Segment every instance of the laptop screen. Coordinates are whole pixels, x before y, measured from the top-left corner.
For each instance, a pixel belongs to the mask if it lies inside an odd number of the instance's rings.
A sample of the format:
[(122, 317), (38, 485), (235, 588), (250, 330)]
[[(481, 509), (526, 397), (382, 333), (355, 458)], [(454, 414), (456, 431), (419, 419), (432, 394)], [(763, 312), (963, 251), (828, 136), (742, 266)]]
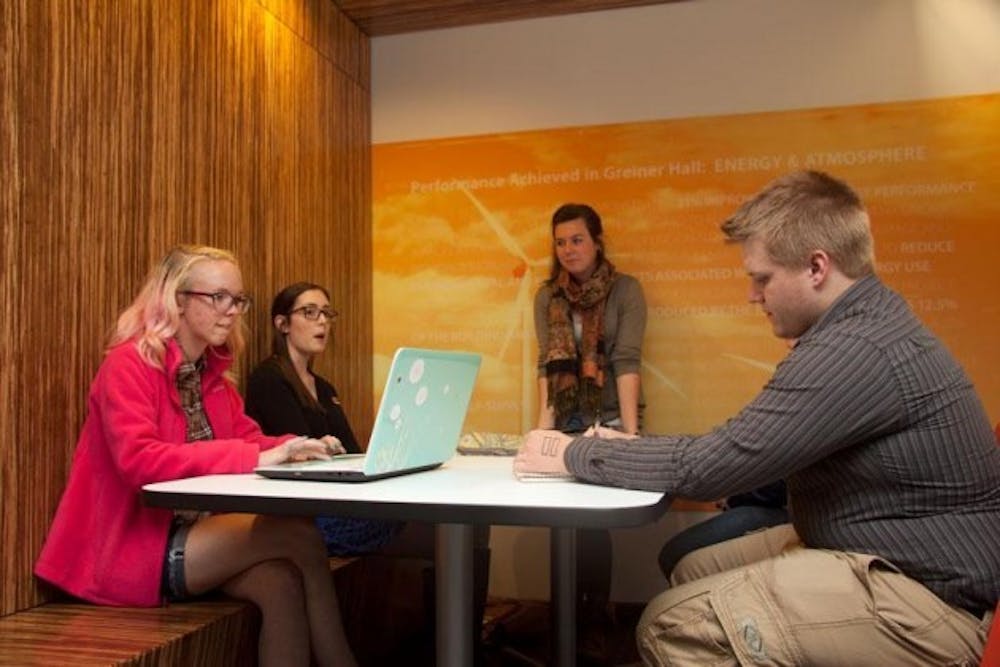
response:
[(454, 454), (468, 408), (481, 360), (480, 355), (471, 353), (400, 347), (396, 352), (388, 375), (368, 447), (364, 470), (366, 474), (380, 474), (388, 471), (420, 467), (447, 460)]

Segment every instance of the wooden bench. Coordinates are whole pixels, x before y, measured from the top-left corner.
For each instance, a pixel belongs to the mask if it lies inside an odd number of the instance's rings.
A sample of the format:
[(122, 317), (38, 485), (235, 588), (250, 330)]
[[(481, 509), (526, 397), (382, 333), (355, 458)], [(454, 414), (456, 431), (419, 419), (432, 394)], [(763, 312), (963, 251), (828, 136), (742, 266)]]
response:
[[(258, 610), (250, 603), (218, 596), (153, 608), (130, 608), (97, 606), (81, 602), (53, 601), (0, 618), (0, 666), (13, 665), (24, 667), (123, 665), (142, 667), (170, 665), (201, 665), (243, 667), (255, 665), (260, 619)], [(352, 558), (330, 558), (331, 571), (338, 571), (358, 559)]]
[(153, 608), (105, 607), (76, 602), (52, 602), (0, 618), (0, 665), (39, 666), (63, 665), (70, 666), (122, 665), (146, 666), (161, 665), (197, 665), (242, 666), (255, 664), (259, 623), (259, 614), (254, 606), (245, 602), (220, 598)]

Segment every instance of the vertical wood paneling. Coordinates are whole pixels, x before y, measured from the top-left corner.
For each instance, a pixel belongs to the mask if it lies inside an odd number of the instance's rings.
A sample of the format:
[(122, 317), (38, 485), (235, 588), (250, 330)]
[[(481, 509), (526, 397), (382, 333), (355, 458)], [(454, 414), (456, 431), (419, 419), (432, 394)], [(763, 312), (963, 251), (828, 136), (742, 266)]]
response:
[(244, 371), (267, 352), (269, 301), (275, 290), (291, 280), (308, 279), (327, 285), (344, 316), (337, 326), (335, 348), (318, 367), (337, 384), (359, 436), (367, 435), (372, 419), (368, 40), (326, 0), (140, 0), (113, 2), (82, 0), (11, 0), (0, 4), (0, 241), (0, 497), (0, 616), (35, 604), (45, 598), (30, 573), (60, 496), (86, 406), (86, 391), (100, 361), (106, 333), (151, 266), (171, 245), (186, 241), (230, 248), (242, 261), (245, 282), (258, 303), (247, 318), (250, 346), (240, 367)]
[(23, 12), (20, 3), (0, 3), (0, 218), (3, 222), (0, 226), (0, 539), (4, 545), (0, 550), (0, 613), (11, 607), (15, 599), (7, 590), (24, 577), (24, 571), (19, 569), (20, 550), (5, 545), (15, 544), (16, 518), (10, 504), (15, 492), (15, 479), (12, 474), (13, 458), (11, 454), (16, 433), (13, 407), (15, 403), (14, 351), (11, 347), (17, 312), (17, 291), (15, 282), (7, 277), (17, 258), (16, 231), (21, 225), (18, 195), (20, 179), (19, 166), (16, 158), (18, 151), (18, 135), (12, 122), (17, 114), (17, 100), (14, 92), (17, 88), (18, 72), (15, 65), (14, 48), (16, 37), (23, 29)]
[(260, 0), (269, 12), (343, 72), (347, 77), (365, 89), (369, 88), (368, 39), (347, 16), (339, 11), (334, 2), (316, 2), (304, 3), (299, 0)]

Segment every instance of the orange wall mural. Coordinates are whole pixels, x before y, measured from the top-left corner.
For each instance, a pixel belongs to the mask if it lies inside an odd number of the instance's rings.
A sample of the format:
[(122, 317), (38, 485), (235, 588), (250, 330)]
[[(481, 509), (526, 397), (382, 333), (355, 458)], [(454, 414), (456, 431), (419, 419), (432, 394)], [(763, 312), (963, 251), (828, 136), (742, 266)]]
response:
[(860, 192), (871, 213), (879, 273), (946, 342), (971, 375), (993, 421), (1000, 418), (1000, 116), (1000, 94), (898, 103), (645, 122), (377, 145), (373, 150), (375, 379), (378, 392), (395, 347), (404, 345), (477, 351), (485, 358), (465, 429), (521, 432), (536, 420), (536, 348), (532, 318), (532, 297), (549, 270), (551, 254), (549, 223), (554, 208), (567, 201), (590, 203), (603, 217), (609, 259), (642, 282), (649, 307), (642, 379), (647, 404), (646, 427), (649, 432), (701, 432), (728, 418), (756, 394), (786, 350), (757, 309), (749, 304), (738, 249), (724, 244), (717, 226), (743, 201), (776, 176), (798, 168), (820, 168), (846, 180)]

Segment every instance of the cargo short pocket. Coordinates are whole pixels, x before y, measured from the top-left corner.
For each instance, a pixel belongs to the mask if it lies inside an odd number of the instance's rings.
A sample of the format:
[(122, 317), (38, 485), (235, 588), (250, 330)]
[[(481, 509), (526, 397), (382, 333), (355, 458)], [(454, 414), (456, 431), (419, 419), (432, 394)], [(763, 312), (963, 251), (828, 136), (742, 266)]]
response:
[[(872, 614), (867, 593), (856, 575), (851, 563), (840, 554), (823, 550), (798, 548), (788, 550), (777, 556), (736, 571), (712, 592), (711, 602), (742, 665), (857, 665), (850, 656), (858, 649), (843, 640), (859, 625), (871, 625)], [(847, 660), (836, 659), (837, 654), (845, 656)]]
[(744, 568), (725, 581), (711, 593), (710, 601), (733, 653), (741, 665), (778, 666), (787, 666), (803, 664), (801, 651), (788, 627), (783, 614), (776, 606), (772, 596), (754, 568)]
[(713, 611), (706, 605), (697, 605), (697, 610), (682, 606), (668, 610), (637, 628), (637, 645), (646, 665), (709, 665), (714, 667), (722, 665), (737, 665), (728, 646), (728, 641)]
[(872, 559), (859, 574), (864, 577), (870, 593), (875, 615), (887, 634), (891, 635), (904, 651), (922, 659), (928, 664), (951, 665), (975, 665), (983, 643), (980, 619), (965, 611), (949, 605), (920, 583), (900, 573), (890, 565), (879, 559)]

